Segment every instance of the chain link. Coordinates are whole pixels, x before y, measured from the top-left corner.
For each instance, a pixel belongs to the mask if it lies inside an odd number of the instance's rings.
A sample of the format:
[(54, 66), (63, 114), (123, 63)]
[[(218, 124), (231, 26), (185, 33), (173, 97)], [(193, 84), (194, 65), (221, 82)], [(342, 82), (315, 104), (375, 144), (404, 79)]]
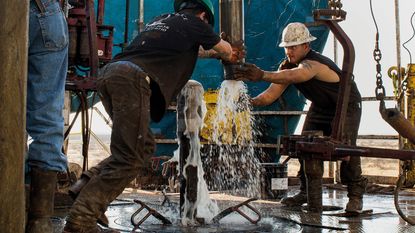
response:
[(375, 48), (373, 52), (373, 56), (375, 61), (376, 61), (376, 87), (375, 92), (377, 101), (378, 100), (384, 100), (386, 94), (385, 93), (385, 89), (383, 85), (383, 83), (381, 71), (381, 66), (380, 61), (382, 58), (382, 54), (379, 48), (379, 36), (377, 32), (376, 37), (376, 39)]
[(407, 85), (408, 83), (406, 78), (402, 83), (401, 86), (402, 91), (405, 92), (407, 91)]

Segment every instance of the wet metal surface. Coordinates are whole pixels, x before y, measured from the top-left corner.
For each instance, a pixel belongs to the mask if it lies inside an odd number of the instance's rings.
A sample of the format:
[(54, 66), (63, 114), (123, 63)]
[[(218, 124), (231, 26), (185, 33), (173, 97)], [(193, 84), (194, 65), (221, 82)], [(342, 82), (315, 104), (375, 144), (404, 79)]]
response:
[[(384, 232), (390, 233), (399, 232), (415, 232), (415, 227), (408, 224), (400, 218), (395, 209), (392, 195), (380, 195), (368, 194), (364, 196), (364, 209), (374, 211), (359, 216), (343, 217), (344, 211), (336, 209), (336, 207), (344, 208), (348, 199), (344, 190), (323, 189), (323, 204), (328, 211), (323, 211), (323, 214), (306, 212), (303, 208), (285, 208), (277, 201), (260, 201), (250, 202), (250, 204), (261, 212), (262, 219), (255, 225), (236, 213), (231, 214), (220, 220), (219, 224), (215, 224), (193, 227), (181, 227), (178, 207), (179, 203), (179, 195), (170, 193), (171, 206), (161, 206), (164, 198), (161, 192), (149, 192), (137, 190), (128, 190), (110, 205), (106, 213), (110, 221), (110, 226), (123, 232), (130, 232), (134, 227), (131, 223), (131, 216), (140, 206), (134, 203), (133, 199), (139, 199), (158, 211), (173, 223), (172, 225), (163, 225), (153, 217), (149, 217), (136, 232), (158, 232), (162, 233), (179, 232), (213, 233), (230, 232), (255, 232), (259, 233), (276, 232), (373, 232), (379, 233)], [(221, 211), (242, 202), (248, 199), (217, 193), (212, 193), (211, 198), (216, 200)], [(60, 232), (64, 224), (64, 211), (54, 219), (55, 232)], [(290, 189), (289, 195), (296, 193)], [(249, 215), (249, 209), (245, 210)]]

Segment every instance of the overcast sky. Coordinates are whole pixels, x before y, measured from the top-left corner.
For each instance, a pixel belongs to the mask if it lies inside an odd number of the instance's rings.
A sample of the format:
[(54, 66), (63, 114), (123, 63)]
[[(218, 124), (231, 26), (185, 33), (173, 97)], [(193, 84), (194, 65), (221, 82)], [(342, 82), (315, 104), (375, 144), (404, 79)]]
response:
[[(373, 56), (373, 52), (375, 44), (375, 27), (370, 12), (370, 5), (369, 0), (348, 0), (343, 2), (343, 8), (347, 13), (347, 17), (345, 21), (340, 23), (340, 25), (350, 38), (354, 44), (356, 57), (354, 70), (355, 80), (363, 97), (375, 96), (376, 79), (375, 75), (376, 73), (375, 62)], [(382, 53), (381, 63), (382, 67), (383, 82), (388, 96), (393, 96), (393, 88), (391, 80), (387, 74), (389, 67), (397, 65), (397, 55), (395, 21), (395, 0), (372, 0), (372, 4), (380, 35), (380, 49)], [(359, 134), (380, 134), (397, 135), (393, 128), (383, 121), (378, 111), (379, 102), (365, 102), (363, 105), (363, 111)], [(400, 0), (399, 4), (401, 44), (408, 40), (412, 36), (413, 32), (410, 22), (410, 18), (415, 10), (415, 0)], [(333, 58), (333, 37), (330, 35), (323, 53), (328, 57)], [(406, 68), (409, 61), (409, 56), (407, 51), (401, 46), (401, 65)], [(412, 59), (415, 60), (415, 38), (406, 44), (412, 54)], [(338, 48), (339, 54), (338, 59), (341, 65), (343, 50), (339, 43)], [(387, 102), (387, 107), (394, 107), (395, 102)], [(301, 128), (300, 124), (295, 132), (300, 133)]]

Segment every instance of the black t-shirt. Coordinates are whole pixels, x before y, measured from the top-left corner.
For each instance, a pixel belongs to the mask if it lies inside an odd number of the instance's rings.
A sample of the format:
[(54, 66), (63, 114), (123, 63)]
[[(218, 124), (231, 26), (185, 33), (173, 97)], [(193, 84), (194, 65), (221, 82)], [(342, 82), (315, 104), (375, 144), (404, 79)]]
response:
[(152, 91), (151, 102), (151, 116), (154, 121), (160, 121), (163, 115), (172, 98), (177, 95), (190, 78), (193, 72), (197, 58), (199, 46), (201, 46), (206, 50), (210, 49), (215, 45), (220, 42), (220, 38), (213, 30), (211, 26), (195, 16), (190, 14), (177, 13), (175, 14), (167, 14), (159, 16), (147, 24), (144, 29), (131, 43), (123, 52), (115, 56), (114, 61), (120, 60), (133, 62), (142, 68), (148, 75), (151, 79), (151, 87)]

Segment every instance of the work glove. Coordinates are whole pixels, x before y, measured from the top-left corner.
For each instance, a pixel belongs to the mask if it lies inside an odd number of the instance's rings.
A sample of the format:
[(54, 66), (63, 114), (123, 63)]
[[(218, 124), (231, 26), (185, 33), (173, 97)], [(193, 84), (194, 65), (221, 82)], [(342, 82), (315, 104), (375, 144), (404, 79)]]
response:
[(239, 40), (232, 43), (230, 42), (230, 38), (225, 34), (227, 33), (222, 32), (220, 35), (221, 39), (225, 40), (226, 41), (231, 44), (232, 50), (232, 56), (230, 60), (222, 62), (225, 64), (230, 64), (228, 63), (235, 64), (240, 63), (245, 58), (246, 54), (246, 49), (243, 40)]
[(231, 43), (232, 51), (232, 57), (230, 61), (228, 62), (233, 63), (238, 63), (242, 61), (245, 58), (246, 52), (244, 44), (245, 43), (241, 40)]
[(235, 66), (233, 71), (234, 73), (235, 80), (246, 81), (250, 81), (257, 82), (262, 80), (264, 75), (264, 71), (259, 68), (254, 64), (249, 63), (245, 63), (239, 66)]
[(291, 63), (287, 60), (285, 60), (280, 64), (279, 69), (279, 70), (292, 69), (298, 67), (298, 65), (296, 64)]

